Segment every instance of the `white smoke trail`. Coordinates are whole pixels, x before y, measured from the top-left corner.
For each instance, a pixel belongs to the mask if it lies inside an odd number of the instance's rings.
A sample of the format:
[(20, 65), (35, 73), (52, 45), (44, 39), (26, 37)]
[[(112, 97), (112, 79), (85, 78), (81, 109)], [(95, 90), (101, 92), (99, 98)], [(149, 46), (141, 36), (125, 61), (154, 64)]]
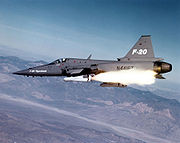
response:
[(119, 83), (127, 85), (133, 84), (144, 85), (149, 85), (154, 83), (155, 81), (155, 77), (156, 73), (154, 71), (150, 70), (139, 70), (132, 69), (128, 70), (114, 71), (109, 72), (101, 73), (97, 75), (96, 75), (91, 79), (97, 81), (104, 82)]

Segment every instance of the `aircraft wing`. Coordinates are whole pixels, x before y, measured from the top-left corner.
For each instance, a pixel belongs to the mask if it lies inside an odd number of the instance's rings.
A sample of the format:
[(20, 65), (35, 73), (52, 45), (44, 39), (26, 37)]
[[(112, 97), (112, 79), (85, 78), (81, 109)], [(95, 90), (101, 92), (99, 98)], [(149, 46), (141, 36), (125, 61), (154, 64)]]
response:
[(65, 71), (69, 74), (74, 75), (80, 74), (84, 69), (82, 68), (80, 69), (67, 69), (67, 71)]
[[(104, 72), (105, 71), (98, 70), (97, 65), (91, 65), (90, 67), (82, 68), (84, 67), (79, 68), (81, 67), (74, 69), (69, 69), (68, 68), (67, 73), (71, 75), (71, 77), (68, 77), (64, 78), (64, 81), (68, 82), (69, 81), (87, 81), (85, 82), (91, 81), (93, 76), (100, 73)], [(127, 85), (120, 83), (104, 82), (99, 85), (102, 87), (119, 87), (123, 88), (128, 86)]]
[(92, 65), (86, 67), (83, 67), (69, 68), (66, 69), (66, 73), (70, 76), (78, 76), (83, 75), (96, 74), (94, 75), (101, 73), (105, 71), (98, 70), (98, 69), (96, 64)]

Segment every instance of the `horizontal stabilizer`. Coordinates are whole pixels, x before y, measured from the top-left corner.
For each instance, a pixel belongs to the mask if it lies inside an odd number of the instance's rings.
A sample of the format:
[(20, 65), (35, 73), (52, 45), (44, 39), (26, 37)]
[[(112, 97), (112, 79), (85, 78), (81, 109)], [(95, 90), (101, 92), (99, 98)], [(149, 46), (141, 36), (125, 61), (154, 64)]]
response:
[(154, 76), (158, 79), (167, 79), (161, 75), (161, 74), (157, 74)]

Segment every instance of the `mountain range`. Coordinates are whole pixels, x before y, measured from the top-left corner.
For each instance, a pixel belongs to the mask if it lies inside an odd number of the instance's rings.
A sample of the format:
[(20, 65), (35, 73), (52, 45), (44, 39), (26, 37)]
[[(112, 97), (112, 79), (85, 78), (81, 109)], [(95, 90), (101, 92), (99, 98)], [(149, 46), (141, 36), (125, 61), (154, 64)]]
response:
[[(71, 142), (86, 143), (113, 142), (132, 143), (136, 142), (163, 143), (176, 143), (180, 142), (180, 102), (175, 99), (169, 99), (162, 96), (166, 92), (162, 90), (158, 92), (152, 92), (149, 90), (144, 90), (142, 86), (137, 89), (132, 87), (122, 88), (105, 87), (100, 87), (98, 82), (84, 83), (86, 82), (64, 82), (62, 77), (28, 77), (13, 75), (12, 72), (24, 69), (30, 67), (45, 64), (45, 61), (27, 61), (17, 57), (7, 56), (0, 56), (0, 108), (0, 142), (8, 143), (13, 141), (16, 142), (46, 142), (57, 143), (62, 142), (67, 143)], [(169, 91), (168, 94), (174, 94), (173, 92)]]

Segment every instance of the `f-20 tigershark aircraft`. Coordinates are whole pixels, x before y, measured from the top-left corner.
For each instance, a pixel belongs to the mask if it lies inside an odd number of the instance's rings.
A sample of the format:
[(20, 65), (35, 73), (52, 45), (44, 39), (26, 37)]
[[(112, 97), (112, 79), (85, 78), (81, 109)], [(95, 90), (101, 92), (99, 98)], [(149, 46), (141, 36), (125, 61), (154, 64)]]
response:
[[(35, 67), (15, 72), (13, 74), (29, 76), (68, 76), (63, 80), (68, 81), (91, 81), (92, 77), (97, 75), (98, 74), (106, 72), (115, 71), (119, 71), (132, 69), (149, 70), (156, 72), (156, 73), (155, 77), (159, 79), (164, 79), (165, 78), (161, 75), (164, 73), (170, 72), (172, 69), (172, 65), (168, 63), (161, 61), (164, 59), (160, 58), (155, 58), (151, 41), (151, 36), (149, 35), (142, 35), (135, 45), (132, 48), (123, 58), (118, 58), (117, 61), (109, 60), (96, 60), (90, 59), (91, 55), (86, 59), (70, 58), (66, 58), (58, 59), (53, 62), (48, 64)], [(125, 87), (127, 86), (121, 83), (103, 82), (100, 86), (107, 87)]]

